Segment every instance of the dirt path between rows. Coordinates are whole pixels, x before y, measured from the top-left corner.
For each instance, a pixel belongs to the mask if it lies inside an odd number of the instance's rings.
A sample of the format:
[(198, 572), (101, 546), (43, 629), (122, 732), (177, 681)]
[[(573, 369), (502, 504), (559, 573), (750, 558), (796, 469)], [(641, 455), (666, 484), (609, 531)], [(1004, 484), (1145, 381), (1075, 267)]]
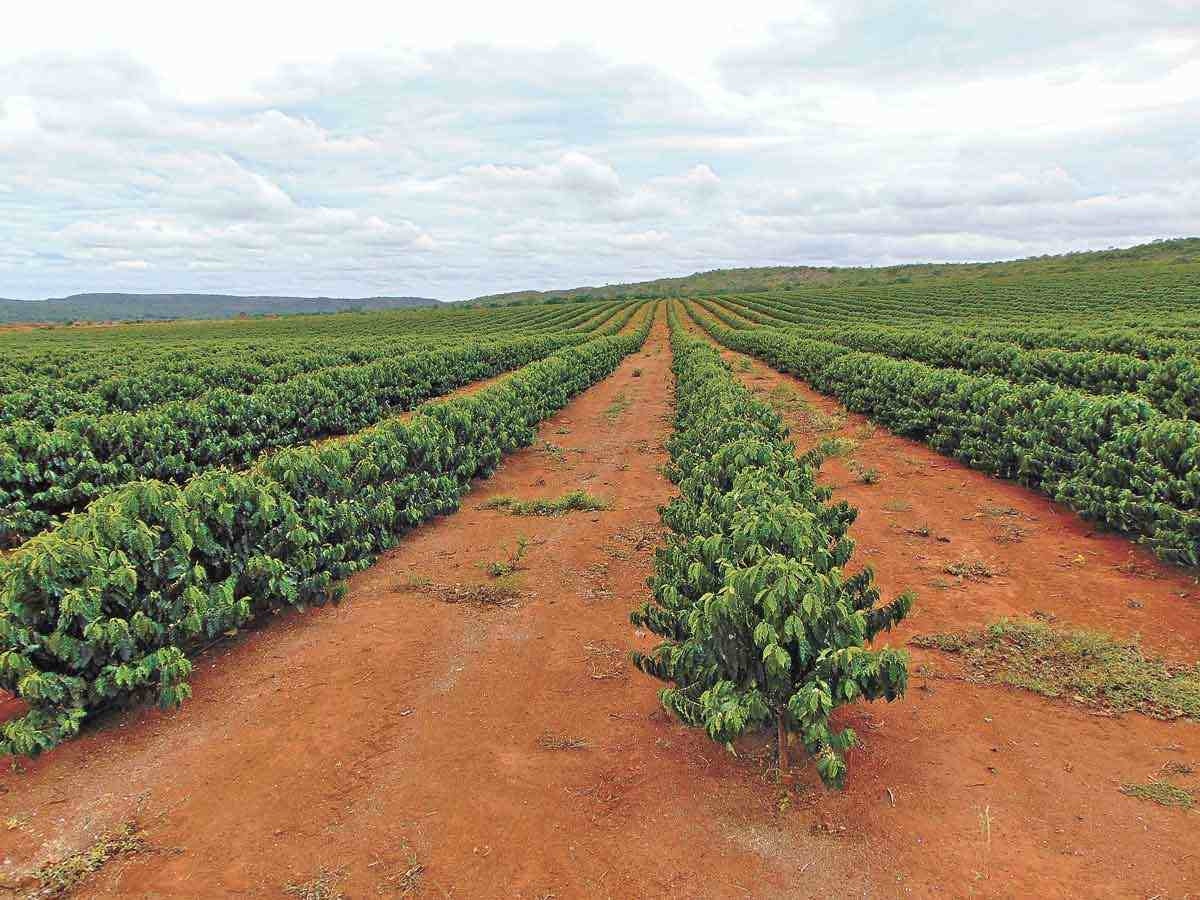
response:
[[(1, 871), (8, 877), (87, 845), (102, 831), (136, 816), (151, 849), (109, 862), (78, 894), (97, 897), (279, 897), (324, 878), (328, 896), (543, 897), (799, 897), (858, 894), (868, 876), (836, 836), (810, 833), (808, 818), (779, 813), (777, 791), (762, 778), (769, 759), (735, 759), (701, 735), (668, 719), (658, 706), (654, 683), (627, 664), (626, 650), (652, 641), (628, 625), (628, 610), (643, 598), (660, 527), (656, 510), (674, 491), (659, 472), (671, 414), (670, 354), (661, 312), (645, 348), (543, 425), (535, 445), (508, 458), (497, 473), (468, 496), (460, 512), (417, 529), (373, 568), (353, 579), (343, 604), (303, 614), (287, 614), (202, 658), (192, 681), (196, 696), (179, 711), (111, 714), (73, 742), (0, 777), (0, 822), (7, 822)], [(522, 534), (530, 539), (515, 607), (443, 602), (446, 587), (496, 585), (480, 567), (506, 557)], [(611, 510), (552, 518), (515, 518), (479, 505), (497, 495), (551, 497), (579, 487), (612, 502)]]
[[(1133, 714), (1109, 719), (1067, 700), (1049, 700), (1023, 691), (916, 675), (905, 698), (897, 704), (860, 706), (843, 716), (866, 742), (850, 759), (850, 786), (844, 795), (823, 797), (815, 807), (834, 830), (844, 828), (846, 846), (880, 850), (892, 873), (876, 872), (875, 884), (882, 895), (1177, 897), (1200, 891), (1196, 812), (1143, 802), (1119, 793), (1122, 783), (1147, 783), (1169, 764), (1200, 768), (1200, 724), (1188, 721), (1164, 722)], [(1195, 664), (1200, 646), (1200, 591), (1192, 574), (1164, 564), (1122, 536), (1099, 533), (1073, 512), (1033, 491), (980, 473), (913, 441), (897, 437), (800, 382), (740, 353), (721, 351), (747, 386), (778, 402), (801, 451), (823, 438), (840, 437), (856, 442), (852, 455), (827, 461), (820, 480), (861, 511), (851, 533), (858, 545), (852, 566), (873, 565), (886, 598), (910, 587), (920, 594), (914, 614), (881, 641), (901, 646), (914, 634), (978, 627), (1005, 617), (1045, 616), (1058, 625), (1086, 626), (1123, 638), (1139, 637), (1144, 647), (1182, 665)], [(953, 671), (953, 662), (936, 652), (912, 648), (912, 670)], [(994, 574), (974, 580), (949, 574), (946, 567), (978, 561)], [(877, 484), (862, 483), (858, 474), (871, 468), (880, 475)], [(1195, 791), (1200, 783), (1193, 775), (1180, 782)]]

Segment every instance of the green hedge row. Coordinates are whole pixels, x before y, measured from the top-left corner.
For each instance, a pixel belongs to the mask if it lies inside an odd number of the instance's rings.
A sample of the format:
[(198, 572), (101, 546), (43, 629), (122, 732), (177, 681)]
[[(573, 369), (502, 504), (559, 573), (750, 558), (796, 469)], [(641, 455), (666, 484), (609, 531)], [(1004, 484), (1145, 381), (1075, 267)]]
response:
[(321, 603), (339, 597), (341, 580), (366, 567), (406, 530), (433, 516), (454, 511), (472, 478), (489, 475), (503, 454), (532, 442), (536, 424), (565, 405), (572, 396), (606, 376), (646, 338), (649, 316), (636, 333), (595, 339), (535, 362), (475, 395), (425, 405), (407, 421), (389, 420), (346, 440), (272, 453), (247, 472), (210, 471), (179, 486), (154, 481), (134, 482), (107, 495), (52, 530), (33, 538), (0, 564), (0, 686), (20, 697), (31, 709), (0, 728), (0, 753), (35, 754), (74, 734), (89, 714), (112, 705), (154, 700), (169, 707), (188, 697), (189, 650), (268, 609)]
[[(1043, 381), (1095, 394), (1137, 393), (1169, 417), (1200, 419), (1200, 363), (1192, 356), (1179, 355), (1153, 360), (1107, 350), (1072, 350), (1057, 348), (1025, 349), (1015, 343), (976, 337), (955, 328), (916, 331), (864, 324), (853, 327), (805, 327), (802, 334), (810, 339), (831, 341), (857, 350), (921, 362), (936, 367), (955, 368), (974, 374), (993, 374), (1022, 385)], [(728, 309), (763, 325), (766, 317), (738, 304), (717, 302)], [(715, 306), (704, 304), (712, 312)]]
[(907, 594), (880, 608), (870, 568), (851, 576), (843, 573), (854, 547), (846, 532), (858, 512), (844, 502), (829, 505), (830, 492), (814, 483), (818, 462), (811, 454), (799, 460), (778, 415), (738, 383), (713, 347), (682, 332), (671, 310), (672, 342), (677, 389), (675, 430), (667, 445), (672, 459), (667, 472), (681, 492), (661, 513), (671, 532), (666, 548), (656, 553), (652, 600), (633, 612), (630, 620), (665, 639), (651, 653), (633, 655), (638, 668), (671, 684), (659, 693), (664, 706), (687, 724), (704, 727), (711, 738), (726, 744), (749, 730), (775, 724), (780, 742), (781, 766), (786, 767), (786, 733), (796, 733), (828, 784), (841, 785), (845, 774), (844, 753), (856, 740), (852, 729), (836, 730), (829, 717), (836, 707), (860, 699), (897, 698), (907, 684), (907, 656), (901, 651), (863, 646), (908, 613), (914, 598)]
[(793, 373), (895, 432), (923, 442), (978, 469), (1034, 487), (1112, 529), (1138, 537), (1165, 560), (1188, 566), (1200, 565), (1200, 423), (1164, 417), (1146, 401), (1132, 395), (1094, 396), (1044, 383), (1017, 385), (998, 377), (974, 375), (852, 350), (844, 346), (771, 329), (731, 329), (700, 315), (696, 320), (724, 345), (757, 356), (781, 371)]
[(362, 365), (341, 366), (302, 375), (248, 394), (217, 388), (201, 399), (170, 403), (140, 412), (70, 416), (51, 432), (25, 421), (0, 428), (0, 547), (46, 528), (56, 515), (81, 507), (117, 486), (142, 478), (179, 482), (216, 466), (245, 467), (267, 450), (302, 443), (326, 436), (352, 433), (462, 385), (507, 371), (584, 340), (584, 336), (559, 334), (411, 353)]

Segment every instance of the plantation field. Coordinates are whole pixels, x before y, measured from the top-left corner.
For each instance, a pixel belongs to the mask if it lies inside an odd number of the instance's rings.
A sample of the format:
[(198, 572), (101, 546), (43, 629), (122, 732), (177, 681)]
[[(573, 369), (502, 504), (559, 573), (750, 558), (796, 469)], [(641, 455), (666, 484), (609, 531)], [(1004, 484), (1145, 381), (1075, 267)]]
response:
[(772, 273), (764, 289), (724, 289), (716, 272), (661, 298), (648, 286), (557, 303), (0, 332), (0, 747), (11, 763), (0, 776), (0, 896), (445, 896), (474, 897), (1185, 896), (1200, 886), (1193, 846), (1200, 760), (1200, 260), (1188, 241), (1134, 250), (978, 266)]

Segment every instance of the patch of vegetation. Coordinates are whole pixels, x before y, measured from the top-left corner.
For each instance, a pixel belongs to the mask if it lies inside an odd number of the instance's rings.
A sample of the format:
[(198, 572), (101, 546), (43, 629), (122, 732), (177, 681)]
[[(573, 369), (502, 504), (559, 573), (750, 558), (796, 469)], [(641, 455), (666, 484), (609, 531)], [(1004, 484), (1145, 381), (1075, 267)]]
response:
[(982, 560), (961, 559), (961, 560), (948, 564), (944, 567), (943, 571), (956, 577), (979, 581), (987, 579), (1000, 574), (1004, 574), (1004, 570), (993, 568)]
[(632, 377), (638, 378), (642, 376), (642, 368), (634, 368), (632, 372)]
[(889, 500), (883, 504), (882, 509), (889, 512), (904, 512), (911, 511), (912, 507), (911, 503), (901, 500)]
[(576, 489), (555, 499), (541, 499), (522, 501), (507, 495), (496, 497), (483, 504), (482, 508), (503, 510), (514, 516), (558, 516), (574, 511), (598, 511), (610, 509), (609, 503), (581, 489)]
[(833, 458), (850, 456), (857, 448), (857, 443), (850, 439), (842, 437), (832, 437), (823, 439), (815, 445), (811, 452), (821, 461)]
[(1085, 630), (1060, 630), (1040, 621), (1002, 620), (976, 632), (952, 632), (914, 637), (910, 642), (916, 646), (962, 655), (970, 680), (1021, 687), (1047, 697), (1068, 697), (1078, 703), (1120, 713), (1135, 711), (1159, 719), (1187, 718), (1200, 720), (1200, 666), (1189, 668), (1172, 667), (1161, 659), (1146, 656), (1135, 641), (1119, 642), (1104, 634)]
[(48, 898), (61, 897), (70, 893), (90, 875), (98, 871), (112, 858), (131, 856), (147, 850), (149, 846), (139, 826), (134, 822), (127, 822), (114, 831), (104, 833), (90, 846), (66, 857), (60, 861), (43, 866), (34, 874), (39, 887), (29, 895), (36, 898)]
[(612, 403), (605, 411), (604, 416), (607, 421), (611, 423), (616, 421), (631, 405), (632, 401), (623, 390), (617, 394)]
[(737, 371), (746, 372), (752, 371), (753, 365), (750, 359), (744, 357), (739, 362), (737, 366)]
[(992, 537), (995, 542), (1001, 544), (1012, 544), (1022, 542), (1029, 533), (1028, 530), (1014, 523), (1008, 522), (1004, 522), (992, 532)]
[(873, 485), (878, 483), (882, 479), (882, 475), (877, 468), (865, 466), (854, 460), (848, 462), (847, 466), (854, 475), (857, 481), (867, 485)]
[(1153, 780), (1145, 784), (1123, 784), (1120, 790), (1124, 795), (1154, 802), (1163, 806), (1191, 809), (1194, 805), (1194, 798), (1191, 792), (1178, 786), (1162, 780)]
[(570, 751), (587, 749), (592, 745), (585, 739), (575, 738), (548, 731), (538, 737), (538, 746), (545, 750), (556, 751)]
[(518, 535), (514, 548), (508, 555), (506, 559), (501, 561), (491, 561), (486, 567), (486, 571), (494, 578), (500, 578), (510, 576), (521, 568), (522, 561), (527, 554), (530, 543), (529, 539), (523, 535)]
[(560, 463), (565, 463), (565, 450), (561, 446), (549, 441), (544, 441), (540, 451), (550, 456), (556, 461)]
[(585, 656), (585, 661), (589, 677), (595, 680), (601, 680), (620, 679), (626, 677), (627, 657), (624, 651), (606, 641), (601, 640), (584, 644)]
[(318, 875), (307, 881), (299, 883), (289, 883), (283, 889), (285, 894), (305, 900), (341, 900), (346, 896), (336, 885), (346, 876), (346, 867), (341, 867), (333, 871), (323, 866), (319, 871)]
[(766, 400), (771, 407), (782, 416), (787, 416), (797, 431), (804, 433), (822, 433), (836, 430), (845, 424), (846, 416), (824, 413), (803, 397), (788, 383), (779, 383), (767, 393)]
[(511, 606), (515, 604), (520, 594), (518, 584), (512, 575), (499, 576), (496, 581), (490, 584), (466, 585), (462, 584), (446, 585), (432, 585), (424, 590), (428, 593), (432, 594), (445, 603), (466, 603), (481, 606)]

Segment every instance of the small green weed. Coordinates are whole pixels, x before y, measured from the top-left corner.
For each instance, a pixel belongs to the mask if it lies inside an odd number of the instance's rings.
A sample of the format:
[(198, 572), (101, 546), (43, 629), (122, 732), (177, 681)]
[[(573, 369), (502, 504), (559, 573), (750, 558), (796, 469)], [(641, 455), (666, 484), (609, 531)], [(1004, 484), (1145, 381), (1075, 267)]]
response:
[(877, 468), (865, 466), (854, 460), (847, 462), (847, 466), (854, 475), (858, 482), (868, 485), (873, 485), (879, 483), (882, 479), (882, 475)]
[(823, 439), (814, 446), (813, 451), (820, 461), (838, 457), (847, 457), (857, 449), (857, 443), (850, 439), (842, 437), (832, 437)]
[(530, 543), (529, 539), (523, 535), (517, 537), (514, 549), (510, 552), (504, 561), (492, 561), (485, 567), (488, 574), (495, 578), (510, 576), (521, 568), (522, 561), (527, 554)]
[(103, 834), (91, 846), (70, 855), (55, 863), (48, 864), (38, 869), (34, 876), (38, 882), (38, 889), (32, 896), (43, 898), (61, 897), (70, 893), (90, 875), (98, 871), (110, 860), (117, 857), (130, 856), (147, 850), (148, 844), (139, 826), (133, 822), (127, 822), (114, 831)]
[(604, 415), (606, 420), (611, 423), (616, 421), (631, 405), (632, 401), (623, 390), (617, 394), (612, 403), (605, 411)]
[(494, 498), (482, 505), (483, 509), (499, 509), (515, 516), (558, 516), (575, 511), (598, 511), (610, 509), (609, 503), (581, 489), (576, 489), (555, 499), (542, 499), (522, 501), (506, 495)]
[(1123, 784), (1120, 790), (1124, 795), (1141, 799), (1151, 801), (1163, 806), (1192, 809), (1195, 801), (1192, 793), (1185, 789), (1162, 780), (1153, 780), (1145, 784)]

